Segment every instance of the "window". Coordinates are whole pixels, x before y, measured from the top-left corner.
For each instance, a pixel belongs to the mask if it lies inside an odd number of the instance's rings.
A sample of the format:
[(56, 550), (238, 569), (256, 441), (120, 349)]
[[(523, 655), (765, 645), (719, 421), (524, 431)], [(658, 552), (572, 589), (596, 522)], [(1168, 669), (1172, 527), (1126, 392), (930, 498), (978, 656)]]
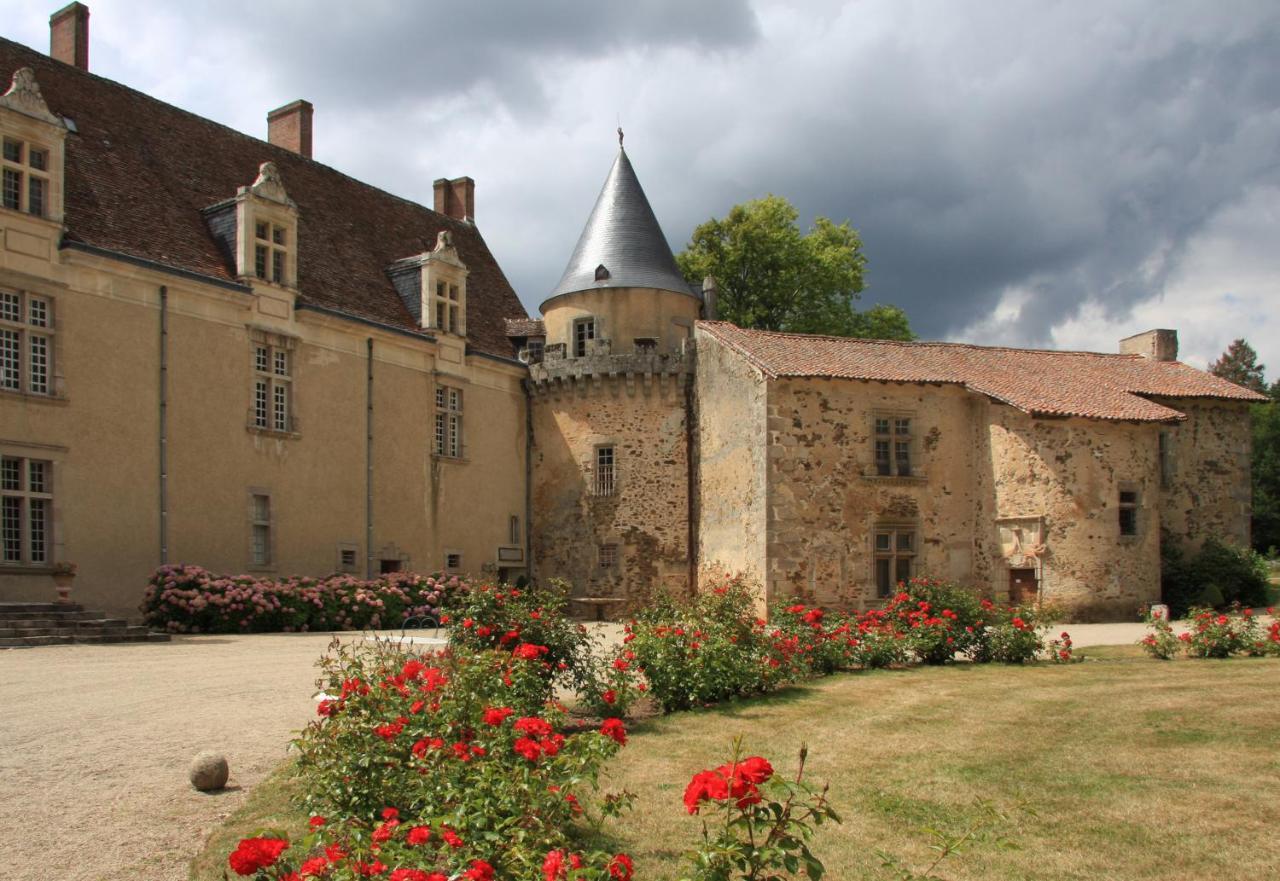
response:
[(596, 328), (594, 318), (577, 319), (573, 326), (574, 335), (573, 342), (574, 357), (584, 357), (587, 353), (587, 342), (596, 338)]
[(257, 278), (282, 285), (287, 284), (288, 230), (283, 226), (260, 220), (255, 223), (254, 262), (255, 274)]
[(617, 479), (615, 453), (615, 448), (611, 445), (596, 447), (595, 455), (594, 496), (611, 496), (615, 494), (617, 487)]
[(907, 417), (894, 417), (876, 416), (874, 420), (874, 447), (876, 474), (880, 476), (912, 476), (911, 448), (911, 419)]
[(52, 372), (53, 334), (52, 305), (50, 299), (30, 294), (0, 290), (0, 389), (39, 395), (52, 395), (54, 391)]
[(266, 494), (252, 493), (250, 499), (251, 540), (250, 549), (250, 565), (260, 567), (270, 566), (272, 562), (272, 529), (270, 497)]
[(15, 457), (1, 457), (0, 462), (0, 541), (3, 547), (0, 563), (14, 565), (37, 565), (50, 563), (52, 540), (52, 508), (53, 500), (52, 463), (48, 461)]
[(540, 363), (544, 360), (545, 344), (544, 340), (538, 339), (530, 339), (527, 343), (525, 349), (525, 362), (531, 364), (536, 364)]
[(509, 519), (509, 545), (522, 545), (522, 537), (520, 527), (520, 516), (512, 515)]
[(463, 449), (462, 440), (462, 390), (442, 385), (436, 388), (435, 440), (434, 447), (436, 455), (453, 458), (461, 458)]
[(913, 566), (916, 550), (916, 535), (914, 526), (878, 526), (874, 532), (874, 561), (877, 596), (882, 597), (890, 596), (898, 583), (909, 581), (912, 576)]
[(2, 203), (4, 208), (43, 217), (48, 215), (49, 177), (49, 151), (37, 145), (6, 137), (3, 141), (3, 151), (0, 155), (0, 168), (2, 172)]
[(1119, 506), (1118, 511), (1120, 536), (1136, 536), (1138, 532), (1138, 517), (1139, 495), (1136, 490), (1119, 490)]
[(340, 564), (344, 570), (353, 570), (356, 565), (357, 551), (353, 548), (343, 548), (340, 552)]
[(445, 556), (445, 567), (448, 572), (456, 572), (460, 570), (462, 565), (462, 553), (455, 551), (448, 551)]
[(447, 333), (462, 334), (462, 300), (460, 288), (458, 284), (440, 280), (435, 283), (435, 310), (434, 327)]
[(617, 565), (617, 544), (611, 543), (606, 543), (598, 545), (598, 567), (605, 570), (612, 569)]
[(257, 429), (284, 433), (293, 432), (291, 352), (286, 341), (276, 337), (274, 342), (263, 340), (255, 341), (253, 345), (253, 364), (254, 370), (252, 412), (252, 425)]

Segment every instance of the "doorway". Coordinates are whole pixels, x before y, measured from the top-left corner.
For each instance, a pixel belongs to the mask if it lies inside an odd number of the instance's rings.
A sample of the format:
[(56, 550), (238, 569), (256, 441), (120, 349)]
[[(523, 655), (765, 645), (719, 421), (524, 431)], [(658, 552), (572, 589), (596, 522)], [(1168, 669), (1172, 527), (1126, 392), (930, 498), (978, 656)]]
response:
[(1009, 569), (1009, 602), (1013, 605), (1029, 604), (1038, 601), (1039, 586), (1036, 569), (1032, 568)]

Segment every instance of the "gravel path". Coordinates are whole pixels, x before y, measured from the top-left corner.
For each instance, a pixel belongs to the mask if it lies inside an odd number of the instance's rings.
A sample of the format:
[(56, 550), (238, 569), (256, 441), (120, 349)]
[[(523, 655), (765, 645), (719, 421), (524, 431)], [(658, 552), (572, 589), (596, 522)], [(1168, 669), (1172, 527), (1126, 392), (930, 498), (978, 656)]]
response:
[[(93, 646), (83, 645), (0, 651), (0, 830), (0, 878), (105, 881), (184, 881), (188, 864), (212, 829), (244, 802), (247, 792), (284, 759), (289, 738), (314, 716), (314, 665), (331, 638), (330, 634), (178, 637), (171, 643)], [(219, 794), (201, 794), (191, 789), (186, 776), (191, 757), (206, 747), (226, 754), (232, 770), (229, 789)], [(1144, 633), (1141, 624), (1068, 625), (1076, 645), (1132, 644)], [(621, 628), (605, 625), (606, 636), (617, 639)]]

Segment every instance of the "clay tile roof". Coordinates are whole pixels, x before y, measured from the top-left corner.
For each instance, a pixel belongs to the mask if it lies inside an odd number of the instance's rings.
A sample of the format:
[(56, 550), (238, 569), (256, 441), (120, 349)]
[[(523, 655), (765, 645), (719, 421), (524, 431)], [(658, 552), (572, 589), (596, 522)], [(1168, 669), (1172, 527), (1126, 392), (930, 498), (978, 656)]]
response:
[(468, 344), (473, 350), (509, 358), (515, 357), (502, 318), (527, 314), (476, 227), (352, 179), (327, 166), (167, 104), (119, 84), (52, 59), (25, 46), (0, 38), (0, 90), (6, 88), (17, 68), (31, 67), (52, 112), (72, 120), (76, 130), (67, 136), (65, 221), (67, 239), (225, 281), (234, 281), (234, 270), (211, 235), (201, 209), (234, 197), (238, 188), (253, 183), (262, 162), (275, 162), (288, 193), (298, 207), (298, 303), (319, 306), (411, 331), (420, 331), (385, 271), (394, 261), (430, 250), (440, 230), (450, 230), (460, 256), (469, 269), (467, 307)]
[(1162, 362), (1135, 355), (1017, 349), (934, 342), (900, 342), (803, 335), (742, 329), (728, 322), (701, 322), (697, 326), (745, 357), (769, 377), (821, 377), (904, 382), (956, 384), (1037, 415), (1076, 416), (1109, 420), (1168, 421), (1185, 418), (1182, 413), (1147, 398), (1212, 398), (1249, 402), (1267, 400), (1264, 396), (1179, 362)]
[(520, 318), (504, 320), (506, 336), (510, 338), (524, 338), (532, 336), (546, 336), (545, 325), (543, 319), (527, 318)]

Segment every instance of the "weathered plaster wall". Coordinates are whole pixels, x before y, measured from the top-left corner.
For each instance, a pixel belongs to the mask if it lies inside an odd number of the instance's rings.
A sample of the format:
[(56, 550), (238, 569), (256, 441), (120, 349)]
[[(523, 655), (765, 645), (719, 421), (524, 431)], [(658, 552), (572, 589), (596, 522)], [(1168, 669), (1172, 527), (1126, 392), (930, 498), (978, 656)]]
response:
[(1168, 537), (1189, 550), (1197, 549), (1206, 538), (1213, 537), (1246, 548), (1250, 542), (1251, 483), (1250, 475), (1251, 437), (1249, 409), (1247, 404), (1187, 399), (1160, 399), (1160, 403), (1183, 412), (1188, 418), (1178, 425), (1162, 427), (1168, 438), (1168, 462), (1161, 480), (1160, 519)]
[[(536, 387), (532, 399), (534, 436), (532, 501), (533, 517), (532, 554), (537, 578), (561, 577), (571, 582), (574, 597), (611, 597), (621, 601), (605, 610), (612, 614), (642, 604), (657, 585), (680, 593), (689, 587), (688, 457), (686, 375), (678, 373), (611, 377), (598, 375)], [(615, 446), (616, 490), (612, 495), (593, 495), (596, 447), (609, 444)], [(598, 553), (600, 544), (617, 544), (617, 565), (601, 568)], [(593, 615), (594, 610), (583, 606), (580, 611)]]
[[(1160, 426), (1081, 419), (1038, 419), (1006, 405), (982, 403), (978, 410), (978, 489), (982, 515), (978, 520), (976, 577), (994, 596), (1007, 596), (1009, 563), (1004, 558), (999, 528), (1002, 523), (1040, 520), (1045, 551), (1039, 557), (1040, 596), (1078, 618), (1130, 618), (1139, 606), (1159, 600), (1159, 501), (1157, 436)], [(1120, 535), (1119, 494), (1122, 489), (1138, 491), (1137, 535)]]
[(676, 353), (681, 351), (682, 341), (691, 337), (693, 324), (699, 316), (701, 305), (699, 300), (689, 295), (649, 288), (605, 288), (566, 294), (544, 303), (543, 310), (547, 345), (565, 344), (572, 353), (574, 323), (578, 318), (595, 318), (597, 338), (611, 340), (613, 352), (620, 354), (633, 351), (635, 338), (656, 339), (658, 351)]
[(699, 585), (703, 585), (720, 572), (743, 573), (754, 583), (763, 585), (766, 568), (766, 383), (760, 372), (709, 334), (698, 332), (696, 343), (695, 415), (697, 430), (697, 493)]
[[(830, 606), (861, 607), (875, 602), (873, 534), (876, 524), (912, 525), (917, 535), (916, 571), (968, 582), (972, 563), (973, 505), (970, 396), (960, 388), (821, 379), (780, 379), (769, 383), (767, 428), (769, 500), (767, 585), (771, 601), (799, 595)], [(908, 477), (876, 477), (873, 435), (875, 414), (911, 418), (913, 475)]]

